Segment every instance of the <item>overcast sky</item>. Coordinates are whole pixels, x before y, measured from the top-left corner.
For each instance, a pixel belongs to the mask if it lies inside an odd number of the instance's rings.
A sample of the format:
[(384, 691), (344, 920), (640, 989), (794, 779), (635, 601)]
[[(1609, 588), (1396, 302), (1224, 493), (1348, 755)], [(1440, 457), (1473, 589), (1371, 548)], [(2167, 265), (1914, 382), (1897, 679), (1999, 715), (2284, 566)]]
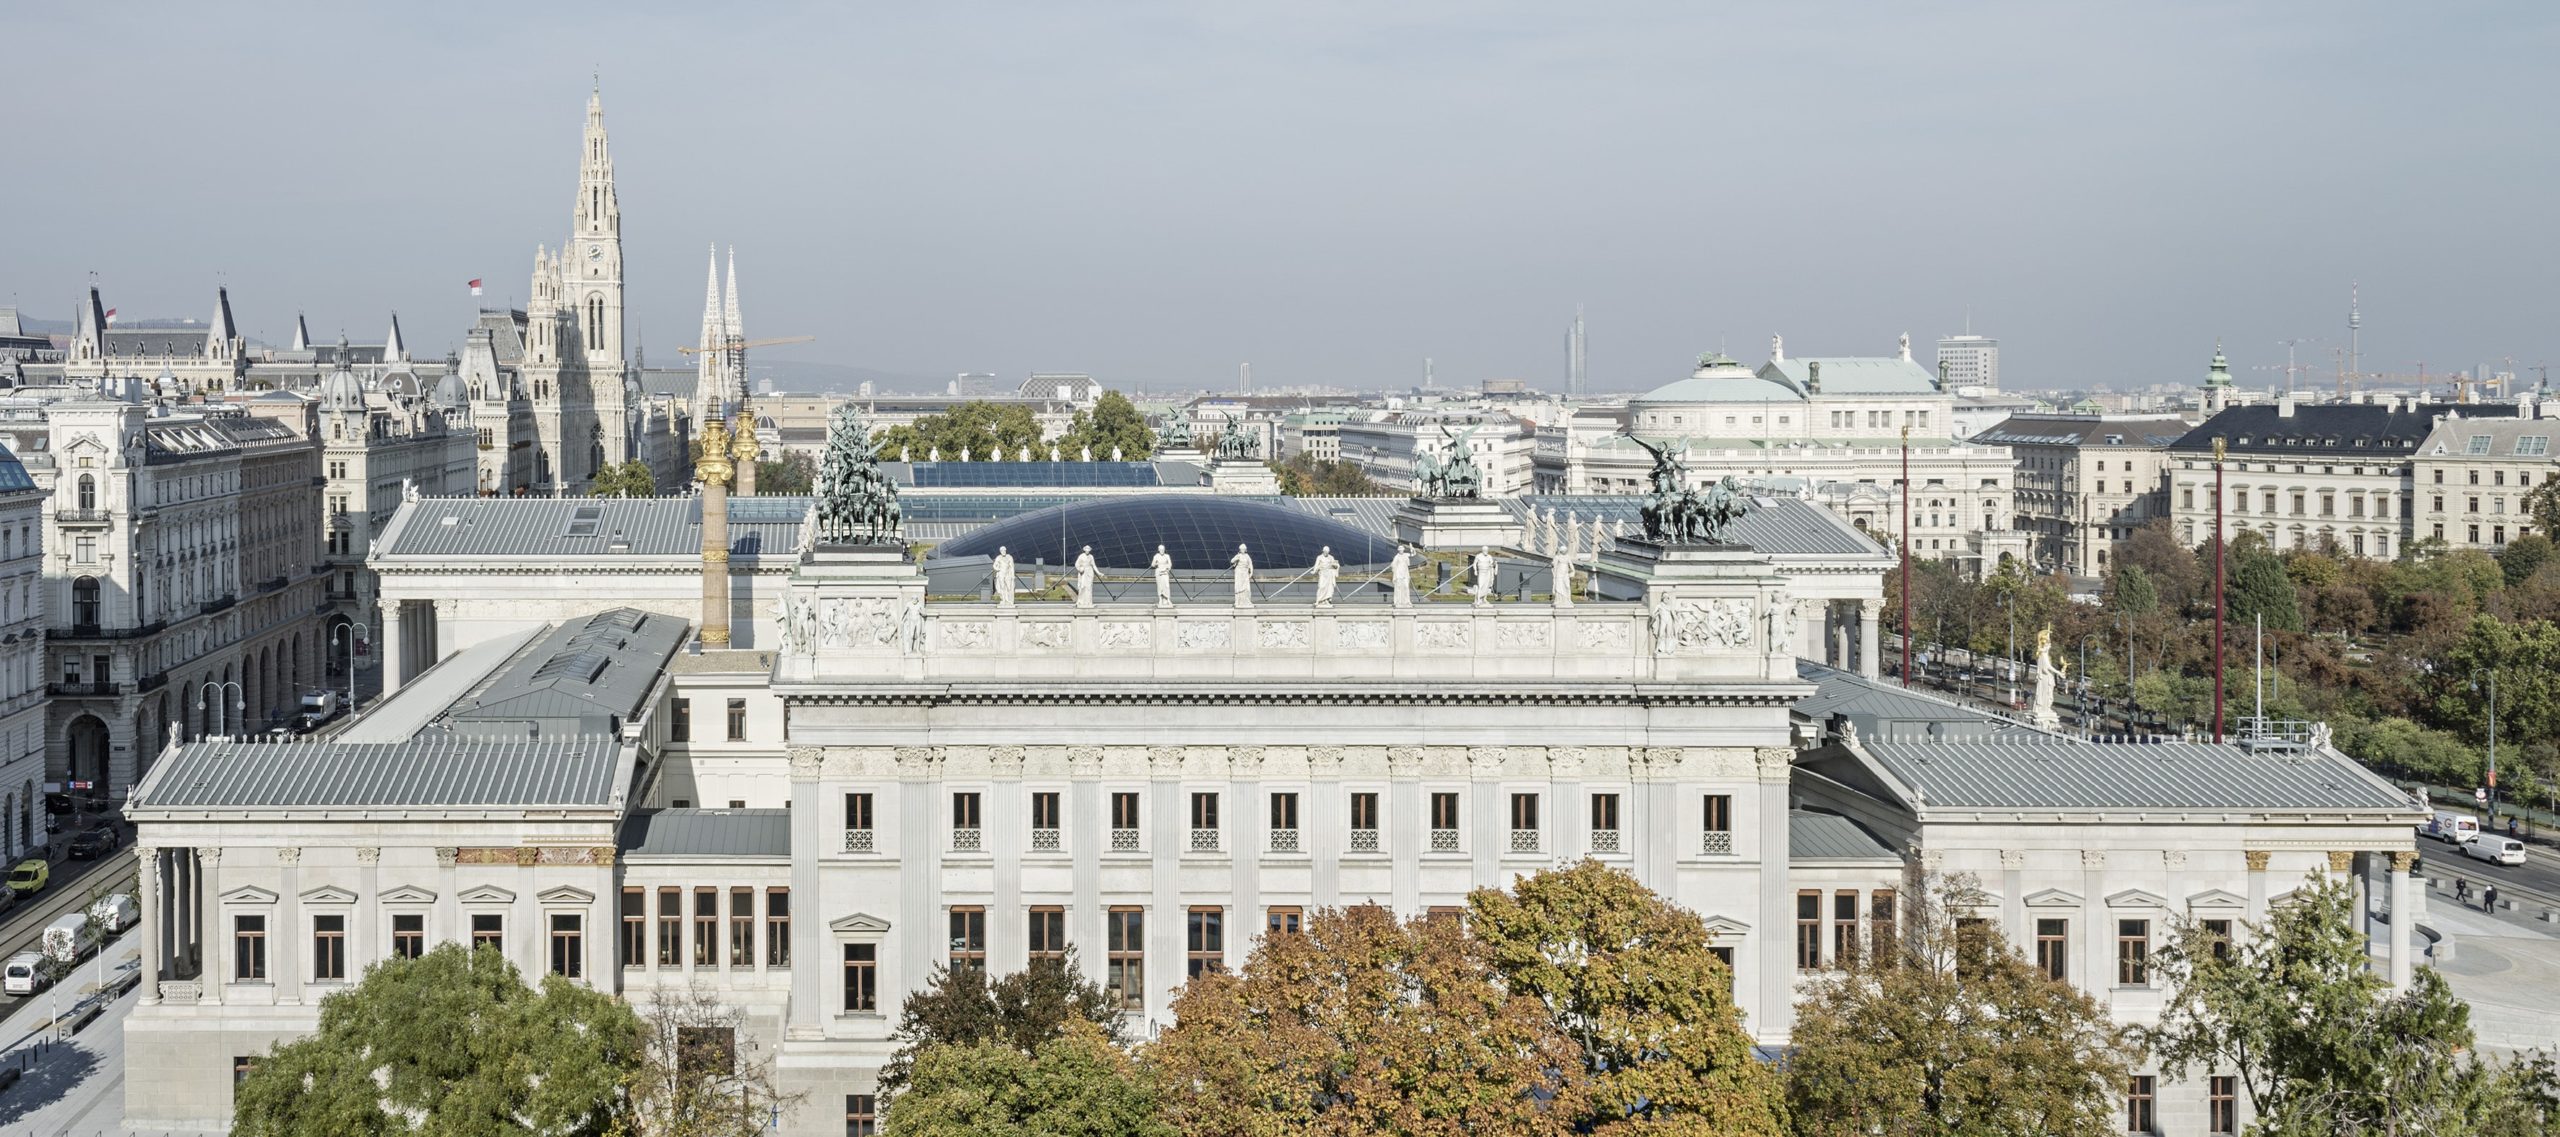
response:
[(493, 303), (523, 300), (534, 247), (568, 235), (583, 103), (599, 67), (623, 210), (631, 315), (654, 363), (695, 339), (705, 245), (736, 245), (749, 334), (818, 336), (783, 355), (917, 374), (1083, 369), (1114, 383), (1230, 387), (1243, 360), (1259, 384), (1411, 385), (1431, 356), (1443, 382), (1562, 377), (1564, 328), (1585, 304), (1594, 387), (1638, 390), (1680, 376), (1702, 349), (1762, 360), (1773, 331), (1797, 354), (1880, 354), (1971, 326), (2000, 338), (2013, 385), (2192, 381), (2221, 337), (2238, 367), (2280, 363), (2291, 336), (2327, 375), (2344, 337), (2349, 282), (2361, 280), (2367, 371), (2429, 371), (2557, 356), (2560, 4), (1979, 4), (1295, 3), (779, 5), (11, 5), (0, 102), (12, 108), (0, 298), (61, 319), (93, 271), (125, 316), (203, 315), (220, 279), (250, 333), (282, 341), (299, 309), (319, 335), (378, 340), (392, 308), (422, 353), (459, 344), (481, 276)]

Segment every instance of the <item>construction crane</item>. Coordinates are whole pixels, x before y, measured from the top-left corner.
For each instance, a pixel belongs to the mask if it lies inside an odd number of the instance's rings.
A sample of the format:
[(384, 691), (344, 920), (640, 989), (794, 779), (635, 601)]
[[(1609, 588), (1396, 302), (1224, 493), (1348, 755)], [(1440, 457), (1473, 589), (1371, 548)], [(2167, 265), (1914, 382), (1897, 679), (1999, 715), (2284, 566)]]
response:
[(2286, 363), (2280, 366), (2269, 364), (2251, 366), (2252, 371), (2282, 371), (2286, 377), (2286, 388), (2288, 395), (2296, 391), (2296, 375), (2309, 373), (2312, 368), (2296, 365), (2296, 350), (2299, 345), (2318, 342), (2314, 338), (2299, 337), (2277, 341), (2278, 345), (2286, 347), (2288, 353)]
[(750, 341), (733, 341), (724, 345), (709, 347), (682, 346), (677, 348), (680, 353), (691, 355), (722, 351), (737, 352), (752, 348), (814, 341), (815, 336), (798, 336), (762, 339)]

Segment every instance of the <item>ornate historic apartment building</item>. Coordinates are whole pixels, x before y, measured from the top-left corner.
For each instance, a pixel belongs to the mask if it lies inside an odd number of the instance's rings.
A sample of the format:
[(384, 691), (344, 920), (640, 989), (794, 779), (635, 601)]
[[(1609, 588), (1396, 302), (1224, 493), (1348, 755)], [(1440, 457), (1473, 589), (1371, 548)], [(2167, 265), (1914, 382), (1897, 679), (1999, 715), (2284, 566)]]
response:
[(46, 768), (48, 697), (43, 540), (48, 497), (14, 456), (0, 452), (0, 851), (13, 860), (38, 841), (41, 830), (41, 786), (50, 779)]
[(2388, 560), (2411, 542), (2417, 510), (2432, 499), (2419, 497), (2415, 469), (2421, 445), (2447, 417), (2513, 418), (2516, 406), (2430, 404), (2394, 399), (2372, 403), (2302, 404), (2288, 396), (2273, 405), (2232, 407), (2194, 428), (2168, 447), (2170, 508), (2180, 540), (2192, 546), (2215, 532), (2217, 474), (2214, 447), (2217, 438), (2225, 447), (2220, 484), (2228, 495), (2222, 514), (2229, 533), (2256, 530), (2276, 550), (2334, 545), (2342, 553)]
[[(399, 690), (328, 744), (194, 743), (168, 753), (128, 807), (145, 849), (145, 988), (128, 1031), (128, 1117), (140, 1125), (198, 1126), (227, 1115), (233, 1061), (313, 1028), (319, 1000), (377, 959), (449, 940), (497, 945), (529, 973), (554, 973), (633, 997), (698, 982), (740, 1008), (806, 1101), (779, 1129), (819, 1135), (872, 1111), (900, 1000), (940, 965), (1009, 969), (1070, 947), (1144, 1032), (1163, 1025), (1178, 986), (1327, 906), (1376, 901), (1409, 915), (1463, 904), (1467, 891), (1585, 855), (1621, 867), (1709, 921), (1730, 959), (1750, 1030), (1770, 1047), (1788, 1042), (1797, 992), (1896, 913), (1908, 863), (1974, 874), (2012, 939), (2137, 1022), (2159, 1009), (2147, 955), (2181, 920), (2258, 916), (2312, 872), (2346, 873), (2405, 913), (2413, 807), (2308, 735), (2235, 746), (2100, 744), (2049, 734), (1799, 659), (1825, 625), (1805, 599), (1879, 588), (1886, 557), (1866, 542), (1858, 580), (1820, 576), (1806, 534), (1849, 530), (1799, 501), (1775, 500), (1743, 516), (1729, 546), (1667, 546), (1632, 538), (1598, 554), (1585, 596), (1401, 602), (1368, 582), (1320, 602), (1287, 578), (1311, 530), (1271, 532), (1259, 506), (1202, 495), (1065, 517), (1070, 540), (1226, 548), (1256, 524), (1273, 583), (1230, 597), (1115, 571), (1084, 600), (957, 599), (898, 545), (801, 546), (795, 523), (770, 522), (738, 648), (685, 651), (693, 621), (616, 605), (612, 589), (576, 583), (583, 615), (539, 617), (531, 594), (493, 596), (505, 617), (440, 611)], [(461, 535), (395, 557), (472, 559), (477, 540), (570, 550), (576, 540), (532, 521), (430, 500), (404, 506), (393, 527)], [(606, 544), (617, 518), (637, 554), (682, 537), (685, 525), (607, 511), (579, 520)], [(2161, 1085), (2163, 1120), (2201, 1118), (2204, 1087)], [(711, 615), (737, 617), (735, 561), (712, 588)], [(597, 579), (608, 552), (562, 552), (575, 580)], [(2386, 966), (2404, 982), (2414, 955), (2400, 934)]]
[(443, 375), (432, 390), (388, 390), (362, 382), (351, 366), (340, 364), (320, 384), (317, 399), (323, 473), (324, 554), (332, 612), (327, 630), (325, 675), (332, 684), (346, 685), (354, 669), (371, 669), (377, 657), (370, 652), (382, 627), (376, 577), (366, 560), (381, 530), (402, 502), (421, 496), (467, 495), (474, 491), (478, 456), (468, 384), (460, 370)]
[(2521, 418), (2480, 418), (2448, 413), (2421, 442), (2412, 461), (2412, 540), (2441, 540), (2456, 548), (2501, 550), (2510, 539), (2534, 531), (2535, 523), (2525, 503), (2528, 495), (2560, 473), (2560, 462), (2551, 445), (2560, 423), (2531, 413)]
[(2166, 516), (2166, 446), (2188, 432), (2188, 423), (2173, 417), (2117, 417), (2075, 414), (2025, 414), (2011, 416), (1973, 440), (2006, 448), (2016, 457), (2014, 528), (2028, 536), (2030, 561), (2036, 568), (2093, 577), (2105, 572), (2113, 544), (2156, 517)]

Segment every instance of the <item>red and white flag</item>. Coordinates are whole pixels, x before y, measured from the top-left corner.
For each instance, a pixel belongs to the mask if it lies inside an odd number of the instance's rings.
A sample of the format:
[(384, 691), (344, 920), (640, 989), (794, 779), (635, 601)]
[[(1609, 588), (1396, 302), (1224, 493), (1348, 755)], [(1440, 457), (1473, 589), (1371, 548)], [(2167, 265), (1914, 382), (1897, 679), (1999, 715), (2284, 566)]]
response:
[(104, 318), (108, 323), (112, 323), (117, 313), (117, 309), (109, 308), (104, 314)]
[(480, 296), (483, 292), (483, 280), (475, 278), (469, 281), (468, 285), (473, 296)]

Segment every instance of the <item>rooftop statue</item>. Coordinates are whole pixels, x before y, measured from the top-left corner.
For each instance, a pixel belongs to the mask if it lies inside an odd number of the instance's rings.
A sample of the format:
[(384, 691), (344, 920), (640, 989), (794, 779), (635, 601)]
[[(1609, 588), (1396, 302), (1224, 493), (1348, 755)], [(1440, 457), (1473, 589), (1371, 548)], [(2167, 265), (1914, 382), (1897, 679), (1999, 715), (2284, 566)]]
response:
[(1247, 433), (1234, 415), (1224, 415), (1225, 426), (1217, 442), (1215, 456), (1220, 459), (1254, 459), (1259, 457), (1260, 441), (1258, 436)]
[(827, 543), (895, 544), (900, 540), (901, 514), (896, 486), (880, 469), (875, 448), (858, 410), (850, 402), (838, 405), (830, 417), (827, 445), (818, 473), (814, 496), (819, 525), (819, 541)]
[(1728, 474), (1703, 494), (1688, 485), (1688, 472), (1685, 465), (1686, 444), (1657, 446), (1638, 438), (1632, 439), (1653, 457), (1652, 490), (1640, 510), (1647, 538), (1666, 544), (1731, 544), (1733, 525), (1749, 508), (1738, 482)]
[(1480, 496), (1483, 481), (1467, 443), (1481, 424), (1469, 424), (1463, 432), (1452, 434), (1445, 423), (1437, 425), (1443, 441), (1436, 447), (1417, 447), (1414, 469), (1418, 492), (1429, 498), (1474, 498)]
[(1168, 453), (1178, 448), (1190, 448), (1194, 444), (1187, 420), (1179, 415), (1168, 415), (1166, 423), (1158, 434), (1155, 450), (1161, 453)]

